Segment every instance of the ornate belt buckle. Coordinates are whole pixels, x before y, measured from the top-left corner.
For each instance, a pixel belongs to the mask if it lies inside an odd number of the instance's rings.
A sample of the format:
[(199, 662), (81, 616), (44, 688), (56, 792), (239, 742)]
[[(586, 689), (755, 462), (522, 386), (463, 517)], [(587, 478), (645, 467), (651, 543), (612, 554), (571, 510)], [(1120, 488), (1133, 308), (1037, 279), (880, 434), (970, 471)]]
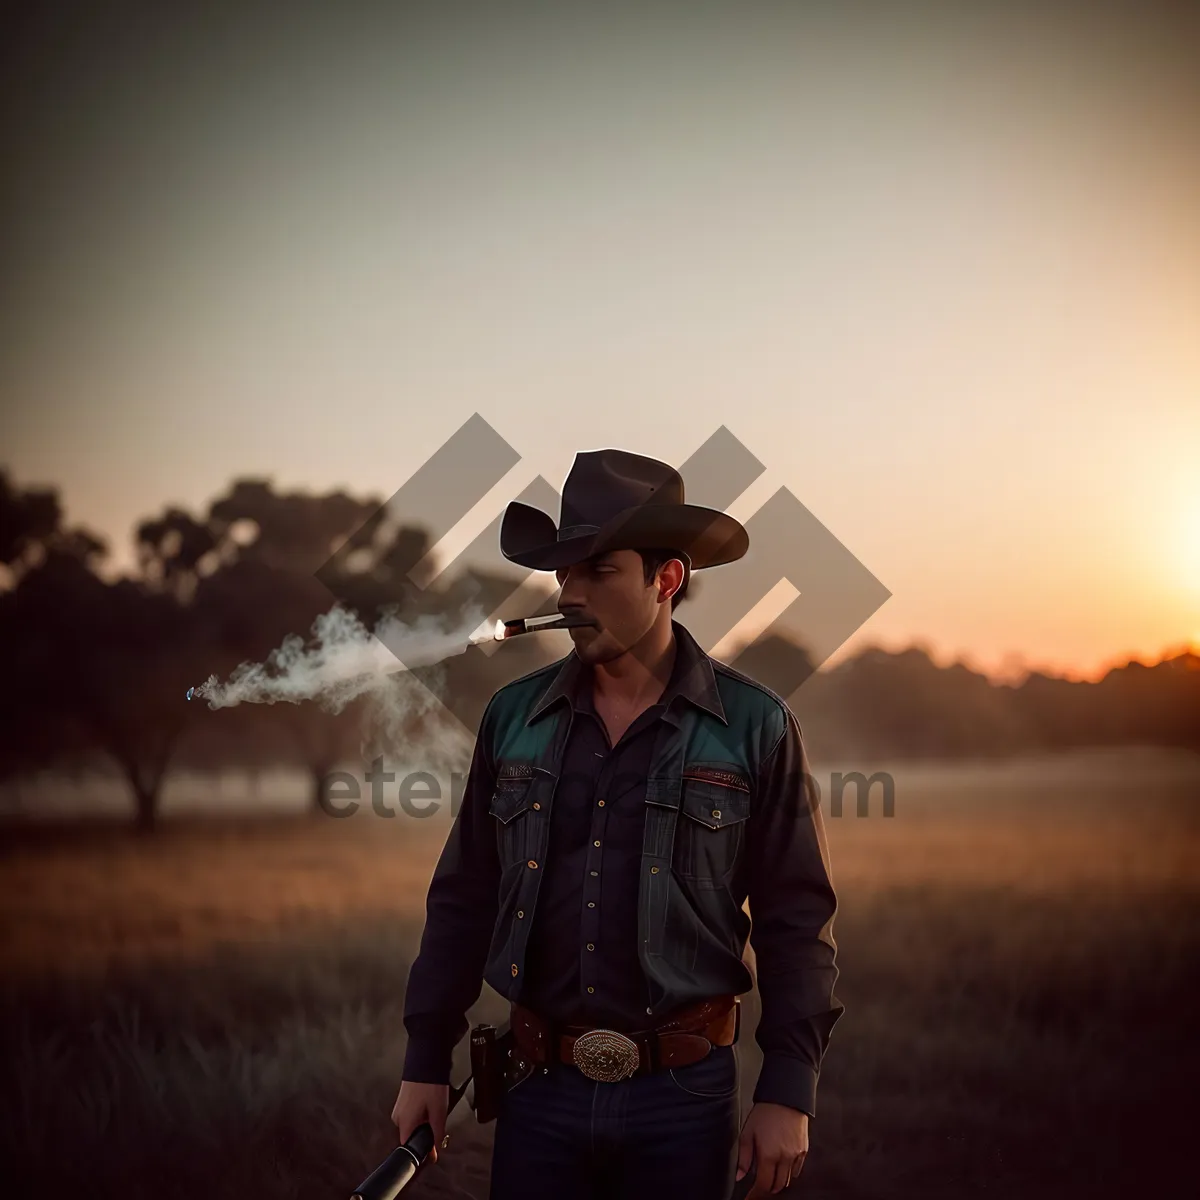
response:
[(623, 1034), (607, 1029), (596, 1029), (577, 1037), (573, 1047), (573, 1061), (583, 1074), (590, 1079), (606, 1082), (617, 1082), (636, 1073), (640, 1060), (638, 1044)]

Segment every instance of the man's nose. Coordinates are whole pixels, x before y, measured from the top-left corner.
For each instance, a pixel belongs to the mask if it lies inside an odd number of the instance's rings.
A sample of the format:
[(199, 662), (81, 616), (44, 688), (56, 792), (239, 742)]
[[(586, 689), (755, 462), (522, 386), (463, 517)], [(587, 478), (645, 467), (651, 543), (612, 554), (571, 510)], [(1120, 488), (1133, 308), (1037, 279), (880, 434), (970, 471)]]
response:
[(586, 590), (578, 574), (570, 573), (562, 583), (558, 606), (560, 610), (564, 612), (570, 609), (581, 609), (585, 607), (586, 601)]

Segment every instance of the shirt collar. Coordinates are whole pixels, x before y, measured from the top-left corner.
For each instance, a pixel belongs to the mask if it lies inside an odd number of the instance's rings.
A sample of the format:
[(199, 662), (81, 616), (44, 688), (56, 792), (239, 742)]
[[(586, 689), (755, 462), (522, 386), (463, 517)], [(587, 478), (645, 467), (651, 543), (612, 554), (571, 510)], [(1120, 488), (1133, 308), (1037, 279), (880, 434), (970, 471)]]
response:
[[(711, 713), (724, 723), (728, 724), (718, 690), (711, 659), (701, 648), (686, 628), (673, 619), (672, 626), (676, 644), (676, 655), (670, 679), (659, 702), (669, 711), (676, 700), (685, 700)], [(573, 650), (527, 718), (526, 725), (531, 724), (556, 703), (564, 701), (578, 708), (584, 687), (590, 682), (590, 672)]]

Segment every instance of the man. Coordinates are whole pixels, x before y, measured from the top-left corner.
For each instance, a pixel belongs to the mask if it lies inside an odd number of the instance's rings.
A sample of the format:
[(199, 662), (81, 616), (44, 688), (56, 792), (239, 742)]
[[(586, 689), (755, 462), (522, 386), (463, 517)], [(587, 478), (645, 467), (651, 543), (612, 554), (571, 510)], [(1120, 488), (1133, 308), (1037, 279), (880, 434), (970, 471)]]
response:
[[(706, 654), (672, 615), (694, 571), (733, 562), (749, 548), (747, 531), (727, 514), (685, 503), (681, 475), (657, 460), (610, 448), (578, 455), (563, 488), (560, 522), (522, 503), (509, 504), (500, 531), (502, 553), (517, 564), (557, 573), (560, 609), (595, 622), (572, 629), (573, 654), (498, 689), (484, 712), (462, 803), (430, 885), (424, 934), (407, 986), (404, 1017), (409, 1040), (393, 1118), (402, 1142), (425, 1120), (443, 1140), (452, 1049), (468, 1029), (467, 1013), (486, 980), (510, 1001), (517, 1049), (494, 1135), (491, 1200), (560, 1198), (726, 1200), (736, 1179), (753, 1175), (753, 1195), (777, 1194), (797, 1175), (806, 1156), (820, 1063), (843, 1006), (835, 999), (834, 895), (823, 823), (797, 721), (782, 698)], [(743, 958), (748, 935), (756, 953), (762, 1013), (756, 1036), (764, 1057), (751, 1111), (739, 1134), (738, 996), (754, 985)]]

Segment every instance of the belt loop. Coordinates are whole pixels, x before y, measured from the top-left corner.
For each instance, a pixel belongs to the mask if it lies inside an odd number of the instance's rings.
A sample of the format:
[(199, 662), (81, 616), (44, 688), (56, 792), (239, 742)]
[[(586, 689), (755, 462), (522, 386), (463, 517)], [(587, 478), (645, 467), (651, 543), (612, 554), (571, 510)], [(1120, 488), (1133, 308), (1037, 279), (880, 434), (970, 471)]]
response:
[(661, 1056), (660, 1051), (659, 1036), (656, 1031), (651, 1031), (647, 1037), (647, 1050), (648, 1068), (650, 1072), (657, 1072), (661, 1066)]

